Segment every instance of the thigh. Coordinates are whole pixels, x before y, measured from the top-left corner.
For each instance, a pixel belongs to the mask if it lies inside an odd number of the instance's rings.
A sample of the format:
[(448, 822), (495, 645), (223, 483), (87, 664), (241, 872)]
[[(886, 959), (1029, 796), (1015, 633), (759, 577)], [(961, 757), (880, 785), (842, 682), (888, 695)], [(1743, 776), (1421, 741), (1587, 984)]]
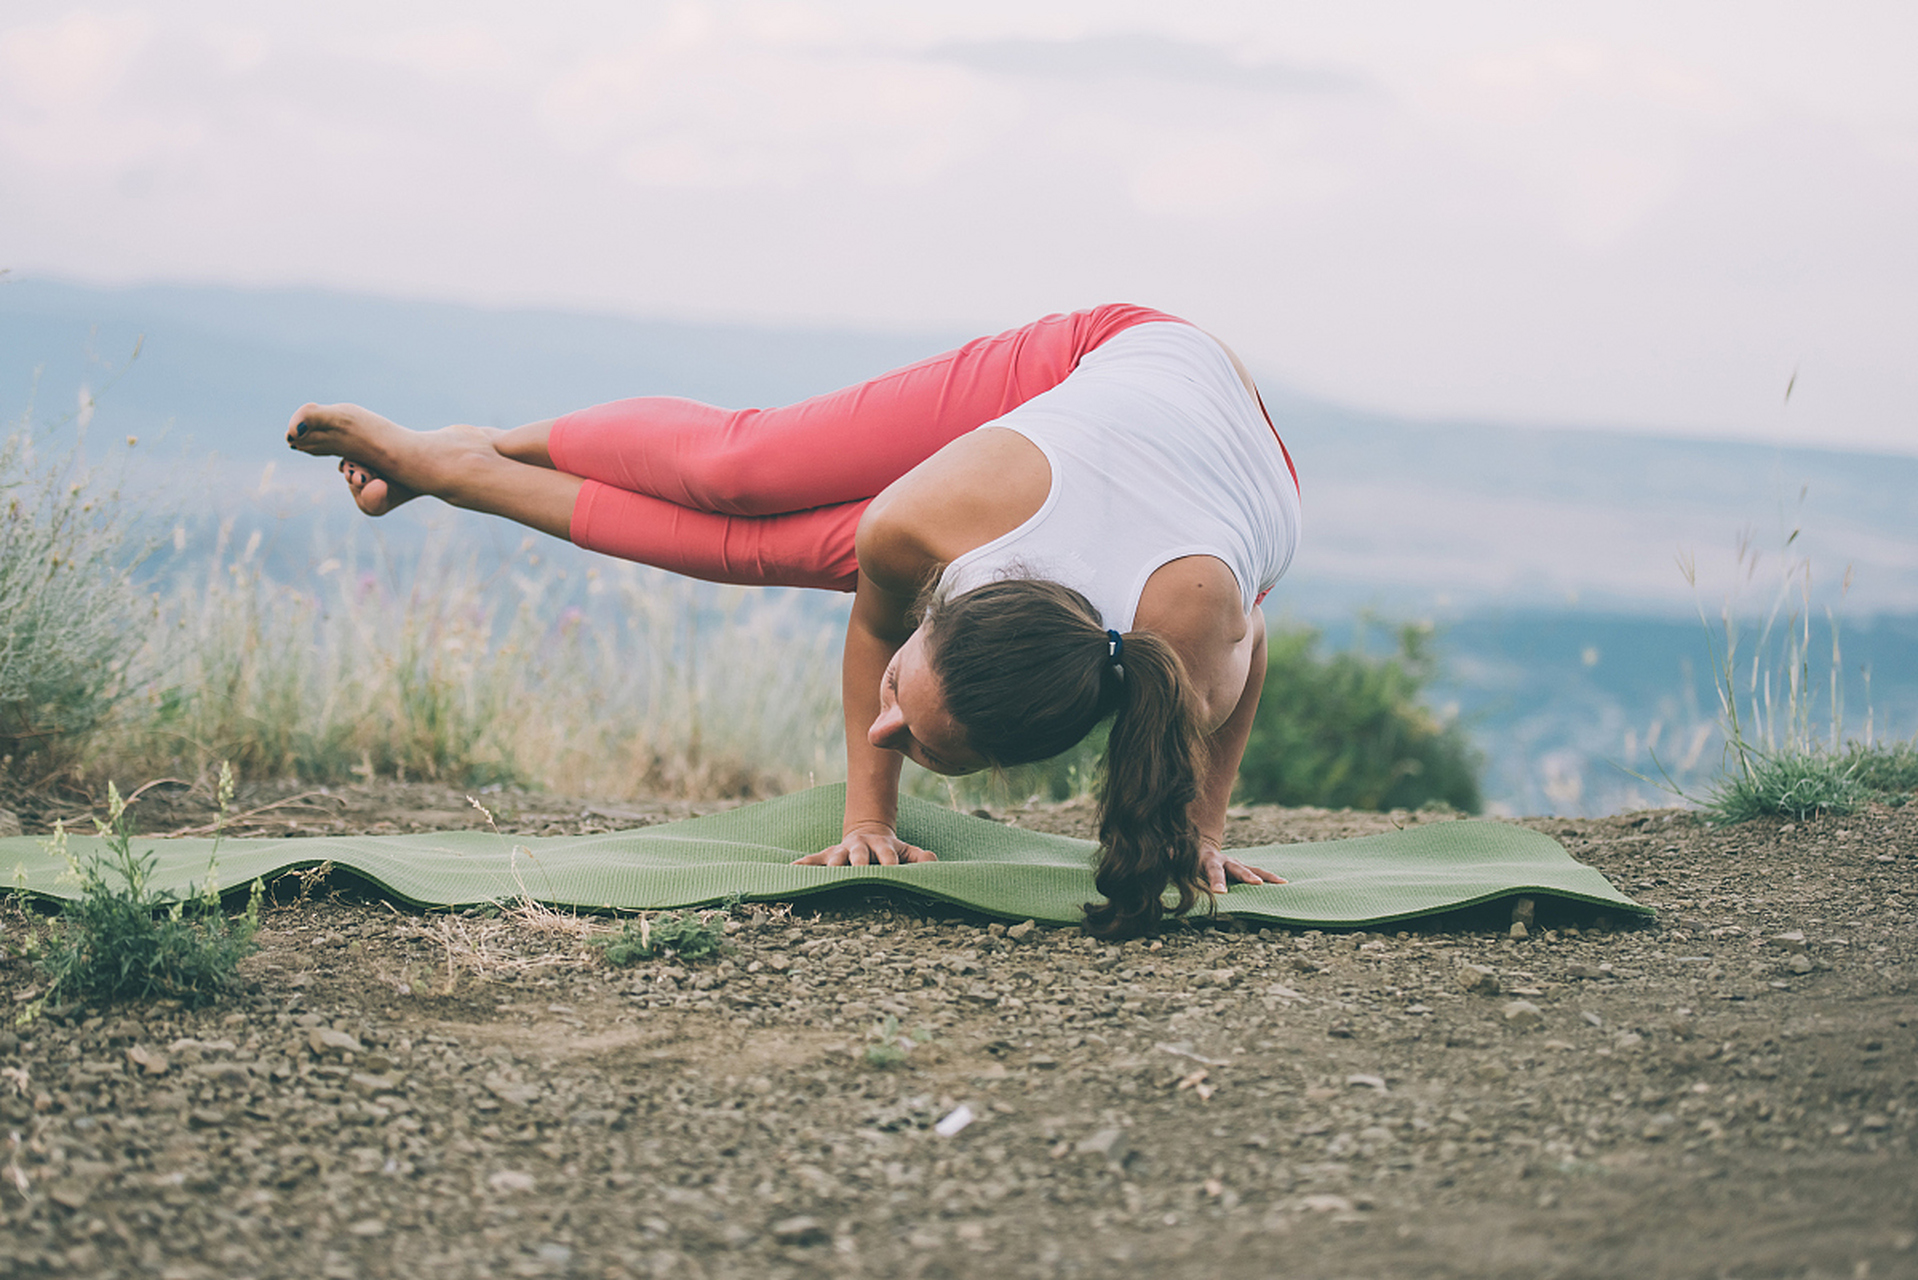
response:
[(1087, 351), (1132, 324), (1172, 318), (1139, 306), (1116, 305), (1049, 317), (849, 387), (780, 408), (730, 411), (670, 397), (622, 401), (571, 414), (555, 423), (551, 437), (552, 458), (560, 470), (697, 510), (739, 515), (767, 515), (869, 499), (951, 441), (1061, 383)]

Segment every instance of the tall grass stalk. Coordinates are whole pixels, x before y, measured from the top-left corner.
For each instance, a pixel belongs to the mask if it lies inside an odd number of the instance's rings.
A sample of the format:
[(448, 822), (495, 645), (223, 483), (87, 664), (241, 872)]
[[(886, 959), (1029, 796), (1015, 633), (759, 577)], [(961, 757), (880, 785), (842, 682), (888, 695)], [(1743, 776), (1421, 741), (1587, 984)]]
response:
[[(1822, 813), (1846, 814), (1879, 795), (1895, 796), (1918, 784), (1918, 760), (1910, 744), (1874, 743), (1869, 706), (1863, 740), (1849, 739), (1845, 724), (1842, 642), (1836, 613), (1828, 606), (1823, 609), (1831, 643), (1829, 664), (1822, 682), (1813, 673), (1812, 568), (1808, 557), (1792, 553), (1800, 532), (1796, 527), (1787, 535), (1768, 609), (1762, 615), (1748, 653), (1740, 655), (1744, 635), (1734, 593), (1721, 605), (1717, 635), (1701, 604), (1698, 614), (1706, 632), (1725, 743), (1721, 776), (1701, 800), (1708, 814), (1729, 823), (1777, 813), (1800, 819)], [(1758, 579), (1762, 558), (1746, 534), (1737, 545), (1737, 564), (1744, 584)], [(1695, 561), (1681, 556), (1680, 568), (1695, 591), (1697, 585)], [(1826, 690), (1826, 713), (1821, 717), (1816, 708), (1819, 684)], [(1840, 589), (1841, 600), (1852, 582), (1848, 568)]]

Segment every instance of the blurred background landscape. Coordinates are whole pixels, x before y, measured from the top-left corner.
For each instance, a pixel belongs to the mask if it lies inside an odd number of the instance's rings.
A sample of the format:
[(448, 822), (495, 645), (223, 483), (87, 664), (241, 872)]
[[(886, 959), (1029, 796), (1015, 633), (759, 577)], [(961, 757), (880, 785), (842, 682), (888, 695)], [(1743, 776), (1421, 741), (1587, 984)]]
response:
[[(1746, 725), (1790, 722), (1796, 743), (1911, 738), (1918, 716), (1918, 168), (1918, 10), (1883, 0), (1836, 0), (1816, 17), (1787, 2), (1576, 5), (1032, 0), (894, 5), (865, 0), (560, 0), (549, 6), (22, 0), (0, 15), (0, 452), (13, 523), (0, 577), (0, 744), (18, 784), (96, 787), (103, 770), (206, 772), (228, 754), (253, 777), (430, 774), (540, 778), (583, 788), (756, 793), (835, 776), (837, 599), (692, 587), (420, 503), (376, 524), (356, 517), (331, 469), (278, 443), (287, 414), (303, 400), (358, 400), (410, 425), (522, 423), (609, 398), (666, 392), (734, 406), (789, 402), (1055, 311), (1126, 299), (1168, 309), (1226, 338), (1256, 374), (1304, 481), (1304, 546), (1266, 609), (1288, 641), (1299, 707), (1336, 685), (1348, 701), (1311, 711), (1327, 722), (1390, 706), (1378, 738), (1440, 744), (1427, 775), (1477, 763), (1474, 788), (1434, 792), (1503, 812), (1597, 814), (1667, 801), (1660, 772), (1693, 794), (1724, 765), (1727, 640)], [(61, 756), (46, 745), (113, 702), (119, 755)], [(24, 695), (29, 651), (71, 657), (59, 695)], [(1383, 804), (1384, 791), (1333, 785), (1337, 751), (1312, 766), (1309, 795)], [(1089, 757), (1013, 786), (1083, 787)]]
[[(1918, 491), (1918, 458), (1386, 416), (1314, 401), (1268, 379), (1263, 390), (1300, 468), (1307, 499), (1306, 547), (1266, 607), (1275, 625), (1318, 629), (1325, 649), (1390, 653), (1397, 625), (1430, 627), (1433, 675), (1422, 696), (1442, 722), (1459, 724), (1483, 757), (1482, 800), (1493, 812), (1599, 814), (1671, 801), (1653, 779), (1697, 787), (1720, 765), (1722, 739), (1713, 666), (1727, 604), (1754, 641), (1791, 565), (1810, 565), (1809, 592), (1786, 599), (1786, 617), (1810, 604), (1821, 725), (1837, 692), (1851, 734), (1909, 737), (1918, 726), (1918, 526), (1907, 495)], [(504, 523), (420, 502), (376, 523), (358, 516), (330, 464), (286, 451), (282, 422), (303, 399), (359, 398), (408, 423), (512, 425), (641, 390), (734, 405), (778, 404), (861, 379), (964, 340), (964, 333), (892, 334), (636, 321), (610, 317), (402, 302), (336, 293), (171, 287), (105, 289), (25, 279), (0, 286), (0, 385), (37, 388), (39, 418), (85, 418), (95, 455), (126, 467), (119, 483), (154, 546), (142, 579), (161, 588), (202, 578), (212, 560), (245, 554), (248, 572), (316, 600), (345, 561), (387, 565), (387, 590), (419, 592), (400, 567), (428, 557), (503, 616), (536, 594), (539, 634), (595, 612), (603, 561)], [(741, 704), (729, 712), (741, 756), (765, 756), (767, 774), (837, 776), (832, 657), (846, 602), (812, 592), (723, 592), (647, 580), (646, 594), (669, 607), (748, 612), (732, 629), (775, 631), (815, 661), (807, 722), (770, 726)], [(1838, 625), (1840, 684), (1830, 688), (1830, 630)]]

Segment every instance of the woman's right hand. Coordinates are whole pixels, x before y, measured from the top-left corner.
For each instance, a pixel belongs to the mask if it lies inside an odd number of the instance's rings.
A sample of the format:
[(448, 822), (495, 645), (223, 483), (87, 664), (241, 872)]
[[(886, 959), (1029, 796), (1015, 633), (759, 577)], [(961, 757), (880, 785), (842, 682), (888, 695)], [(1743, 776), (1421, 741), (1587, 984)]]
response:
[(895, 865), (936, 861), (937, 857), (931, 851), (911, 845), (899, 838), (893, 828), (879, 824), (860, 824), (846, 832), (839, 843), (829, 848), (794, 860), (794, 865), (839, 866)]

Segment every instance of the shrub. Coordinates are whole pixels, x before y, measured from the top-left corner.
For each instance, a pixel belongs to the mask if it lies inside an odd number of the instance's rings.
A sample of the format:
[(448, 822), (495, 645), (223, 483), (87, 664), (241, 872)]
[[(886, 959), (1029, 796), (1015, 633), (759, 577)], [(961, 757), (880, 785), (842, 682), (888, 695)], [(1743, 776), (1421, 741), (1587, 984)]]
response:
[[(264, 887), (255, 880), (246, 912), (237, 920), (229, 919), (222, 910), (212, 862), (205, 885), (183, 899), (152, 891), (149, 886), (154, 854), (135, 855), (125, 805), (116, 788), (109, 784), (109, 816), (95, 825), (109, 847), (109, 857), (84, 863), (68, 855), (81, 887), (80, 897), (65, 906), (56, 925), (56, 936), (41, 966), (50, 981), (36, 1007), (76, 1000), (107, 1002), (154, 997), (176, 999), (192, 1007), (211, 1002), (231, 987), (239, 961), (253, 951)], [(231, 774), (223, 769), (220, 792), (223, 815), (232, 794)], [(65, 831), (56, 827), (55, 848), (65, 851)]]
[(1268, 635), (1266, 684), (1239, 776), (1237, 796), (1243, 801), (1381, 810), (1442, 803), (1470, 813), (1480, 809), (1479, 758), (1458, 723), (1443, 723), (1422, 703), (1420, 694), (1436, 673), (1429, 629), (1409, 624), (1398, 629), (1394, 654), (1370, 657), (1360, 647), (1323, 658), (1317, 651), (1322, 636), (1314, 629), (1275, 630)]
[(45, 459), (37, 450), (30, 430), (23, 421), (0, 439), (0, 756), (40, 761), (43, 774), (72, 758), (86, 733), (101, 723), (121, 693), (128, 664), (137, 647), (143, 608), (130, 580), (127, 526), (118, 498), (86, 467), (77, 444), (65, 455)]

